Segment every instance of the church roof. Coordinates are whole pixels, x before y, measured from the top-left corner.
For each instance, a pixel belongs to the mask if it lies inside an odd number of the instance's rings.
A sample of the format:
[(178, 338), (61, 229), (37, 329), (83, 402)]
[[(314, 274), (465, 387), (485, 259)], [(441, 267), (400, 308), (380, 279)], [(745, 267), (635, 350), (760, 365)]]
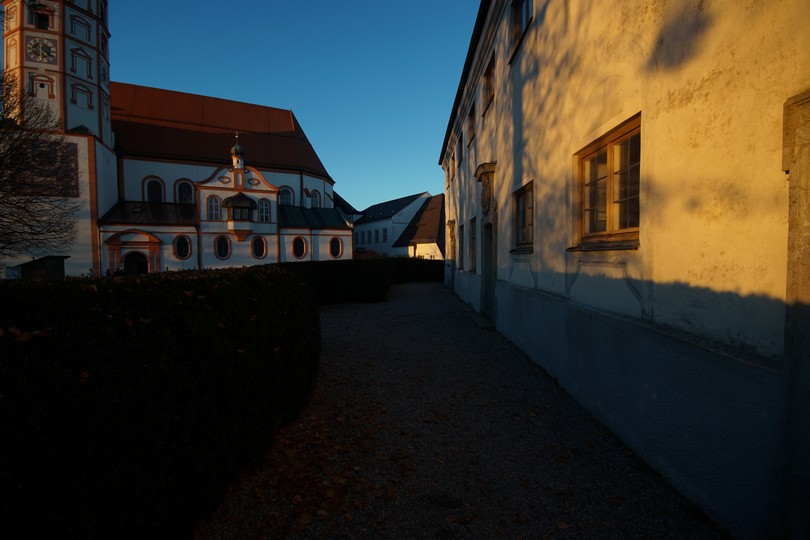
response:
[(394, 243), (392, 247), (406, 247), (418, 244), (437, 244), (444, 254), (445, 235), (444, 214), (444, 195), (440, 194), (429, 198), (423, 205), (400, 236)]
[(134, 202), (120, 201), (99, 220), (100, 225), (112, 224), (119, 225), (177, 225), (192, 226), (200, 222), (196, 204), (160, 203)]
[(239, 132), (239, 144), (246, 147), (246, 164), (259, 168), (303, 173), (333, 181), (329, 175), (291, 110), (287, 110), (185, 93), (115, 82), (111, 83), (112, 125), (116, 138), (116, 149), (120, 156), (161, 159), (211, 164), (230, 163), (228, 150), (233, 144), (234, 133)]
[(349, 226), (336, 208), (305, 208), (296, 206), (280, 205), (278, 208), (278, 220), (280, 228), (305, 228), (318, 230), (319, 229), (349, 229)]
[(427, 194), (427, 192), (420, 193), (381, 203), (376, 204), (369, 207), (362, 212), (363, 216), (356, 222), (359, 224), (373, 222), (385, 219), (389, 219), (415, 201)]

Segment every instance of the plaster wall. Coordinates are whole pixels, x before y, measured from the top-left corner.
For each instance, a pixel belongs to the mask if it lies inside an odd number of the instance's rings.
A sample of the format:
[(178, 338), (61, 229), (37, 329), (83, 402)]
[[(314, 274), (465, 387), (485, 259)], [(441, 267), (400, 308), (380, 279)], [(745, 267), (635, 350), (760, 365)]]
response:
[(777, 488), (782, 406), (779, 398), (781, 380), (779, 372), (729, 358), (725, 353), (703, 347), (699, 342), (632, 319), (606, 315), (590, 309), (575, 306), (564, 299), (498, 281), (496, 291), (498, 310), (497, 329), (545, 368), (576, 399), (677, 488), (721, 524), (730, 527), (735, 538), (766, 538), (772, 508), (768, 502)]
[(88, 144), (94, 144), (89, 137), (66, 137), (70, 142), (76, 144), (78, 152), (78, 167), (79, 189), (81, 203), (76, 222), (76, 236), (73, 244), (65, 247), (63, 253), (48, 252), (40, 255), (71, 255), (64, 262), (66, 276), (88, 275), (93, 273), (94, 265), (93, 257), (95, 229), (92, 224), (93, 220), (91, 200), (91, 181), (90, 172), (92, 168), (89, 157)]
[(218, 169), (214, 167), (166, 162), (149, 161), (130, 159), (124, 159), (122, 164), (123, 178), (124, 182), (123, 199), (127, 201), (143, 201), (143, 182), (146, 177), (154, 176), (162, 180), (166, 189), (166, 202), (173, 202), (173, 187), (175, 182), (180, 179), (188, 179), (194, 182), (199, 182), (208, 178)]
[[(518, 49), (513, 49), (509, 29), (510, 14), (507, 2), (498, 2), (490, 16), (494, 29), (492, 41), (479, 51), (457, 114), (456, 136), (463, 131), (462, 153), (454, 136), (445, 151), (445, 167), (454, 153), (459, 167), (448, 187), (457, 228), (465, 223), (465, 256), (469, 255), (469, 219), (475, 216), (480, 227), (480, 185), (472, 175), (479, 164), (497, 160), (493, 194), (498, 225), (497, 278), (515, 285), (547, 291), (598, 309), (644, 318), (769, 356), (779, 356), (783, 340), (783, 312), (768, 299), (784, 300), (786, 283), (787, 179), (781, 170), (781, 108), (786, 98), (810, 86), (810, 43), (802, 29), (810, 18), (810, 3), (796, 1), (744, 5), (730, 0), (665, 2), (535, 2), (534, 17)], [(600, 252), (568, 251), (576, 242), (579, 215), (573, 213), (577, 188), (573, 156), (583, 147), (640, 112), (642, 146), (640, 247), (636, 250)], [(529, 182), (534, 183), (534, 247), (529, 257), (513, 253), (512, 193)], [(480, 104), (482, 67), (494, 56), (495, 99), (480, 115), (471, 145), (465, 119), (473, 100)], [(763, 311), (750, 311), (758, 305), (773, 306)]]

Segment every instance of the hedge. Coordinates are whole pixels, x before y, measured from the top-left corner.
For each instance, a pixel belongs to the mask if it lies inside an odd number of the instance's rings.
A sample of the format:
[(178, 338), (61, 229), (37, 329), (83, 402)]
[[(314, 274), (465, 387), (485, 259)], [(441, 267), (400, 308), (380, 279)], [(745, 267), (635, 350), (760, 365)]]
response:
[(274, 266), (237, 269), (153, 274), (137, 278), (78, 279), (55, 281), (0, 283), (0, 505), (0, 536), (11, 538), (35, 537), (84, 538), (119, 537), (174, 537), (186, 535), (196, 520), (214, 507), (237, 471), (270, 447), (275, 428), (301, 412), (314, 385), (320, 348), (320, 327), (313, 290), (301, 280)]
[(296, 274), (314, 288), (319, 304), (325, 304), (352, 302), (377, 302), (384, 301), (389, 288), (393, 284), (418, 281), (444, 281), (444, 261), (396, 257), (346, 260), (301, 262), (282, 263), (281, 267), (287, 271)]

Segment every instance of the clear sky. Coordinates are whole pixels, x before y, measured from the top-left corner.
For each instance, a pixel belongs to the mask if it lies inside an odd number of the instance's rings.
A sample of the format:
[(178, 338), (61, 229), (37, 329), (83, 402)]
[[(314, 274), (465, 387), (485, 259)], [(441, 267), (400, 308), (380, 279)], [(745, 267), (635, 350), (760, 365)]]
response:
[[(109, 0), (111, 78), (115, 81), (162, 88), (293, 110), (313, 146), (335, 182), (335, 190), (360, 211), (375, 203), (425, 191), (434, 195), (443, 192), (443, 173), (437, 162), (473, 28), (478, 0), (258, 0), (226, 3), (212, 0)], [(249, 165), (250, 148), (246, 148), (246, 161)]]

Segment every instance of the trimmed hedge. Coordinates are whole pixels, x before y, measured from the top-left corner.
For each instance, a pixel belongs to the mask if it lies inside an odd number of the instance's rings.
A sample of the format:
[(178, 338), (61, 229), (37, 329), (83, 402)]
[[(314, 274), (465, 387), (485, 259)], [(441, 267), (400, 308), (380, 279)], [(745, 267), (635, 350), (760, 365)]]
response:
[(153, 274), (144, 277), (0, 283), (0, 515), (0, 535), (8, 538), (53, 537), (174, 537), (187, 535), (200, 516), (213, 509), (237, 471), (270, 448), (275, 428), (298, 414), (308, 400), (316, 376), (320, 342), (319, 320), (313, 290), (299, 279), (274, 266), (237, 269)]
[(285, 270), (297, 275), (307, 282), (315, 290), (319, 304), (323, 305), (327, 304), (351, 302), (377, 302), (384, 301), (391, 284), (419, 281), (444, 281), (444, 261), (396, 257), (384, 258), (376, 258), (347, 260), (300, 262), (283, 263), (279, 265)]

